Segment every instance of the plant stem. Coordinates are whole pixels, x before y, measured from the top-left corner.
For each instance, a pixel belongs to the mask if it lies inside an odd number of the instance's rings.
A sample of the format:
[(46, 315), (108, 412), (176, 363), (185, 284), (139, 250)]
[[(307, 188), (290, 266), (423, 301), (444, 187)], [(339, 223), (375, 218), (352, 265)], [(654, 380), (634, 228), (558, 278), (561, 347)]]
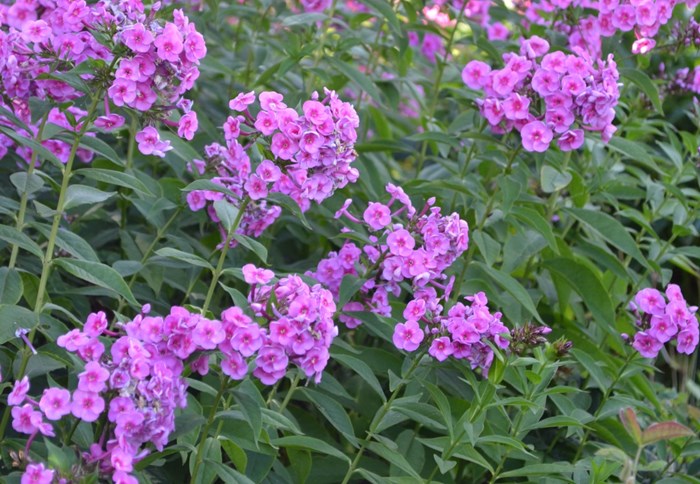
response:
[(206, 443), (207, 437), (216, 415), (219, 404), (224, 394), (228, 388), (229, 382), (224, 376), (222, 376), (219, 390), (215, 398), (206, 423), (201, 436), (196, 452), (195, 463), (191, 477), (191, 484), (195, 484), (197, 475), (204, 459), (203, 452), (204, 446)]
[[(630, 351), (621, 368), (614, 379), (604, 393), (599, 406), (594, 413), (592, 422), (595, 422), (600, 414), (616, 385), (619, 382), (627, 368), (636, 354), (634, 351)], [(587, 428), (582, 439), (572, 462), (576, 462), (581, 457), (584, 447), (587, 442), (591, 432), (590, 428)]]
[[(63, 217), (67, 191), (71, 177), (72, 168), (81, 139), (90, 127), (97, 111), (97, 106), (102, 97), (104, 92), (100, 89), (93, 99), (79, 131), (75, 134), (68, 160), (63, 170), (63, 177), (52, 226), (48, 240), (42, 263), (42, 271), (37, 292), (34, 310), (37, 325), (26, 335), (31, 344), (36, 333), (36, 328), (40, 322), (40, 316), (43, 308), (47, 285), (53, 260), (53, 256), (60, 223)], [(21, 379), (24, 375), (31, 353), (30, 345), (26, 345), (23, 352), (17, 379)], [(10, 406), (5, 409), (0, 427), (0, 434), (4, 439), (5, 431), (10, 415)]]
[(278, 411), (279, 414), (282, 414), (291, 400), (292, 396), (298, 385), (301, 379), (301, 373), (297, 371), (297, 373), (291, 384), (289, 389), (286, 394), (284, 399)]
[[(509, 447), (502, 457), (500, 462), (490, 480), (488, 484), (494, 484), (498, 479), (500, 474), (504, 467), (511, 450)], [(523, 417), (525, 413), (525, 410), (521, 410), (517, 415), (515, 423), (512, 428), (509, 435), (518, 441), (518, 433), (520, 432), (520, 428), (523, 422)], [(538, 387), (538, 385), (533, 384), (524, 398), (528, 401), (532, 401), (535, 391)], [(540, 367), (537, 372), (537, 376), (541, 376), (543, 372), (548, 366), (546, 362), (542, 362)]]
[(217, 265), (213, 272), (212, 277), (213, 275), (202, 309), (202, 314), (206, 314), (212, 299), (213, 294), (223, 269), (224, 263), (234, 235), (239, 225), (246, 208), (250, 201), (250, 199), (246, 196), (243, 200), (239, 208), (235, 219), (229, 231), (221, 251)]
[[(454, 27), (451, 29), (449, 37), (445, 47), (445, 59), (438, 60), (437, 75), (434, 83), (434, 87), (428, 111), (428, 120), (432, 120), (435, 114), (437, 102), (439, 95), (441, 82), (443, 77), (445, 68), (448, 65), (446, 61), (452, 47), (457, 30), (464, 15), (464, 8), (459, 8), (459, 12), (455, 21)], [(426, 157), (428, 145), (428, 141), (424, 140), (422, 144), (420, 153), (416, 165), (415, 177), (418, 178), (423, 168)]]
[[(27, 170), (27, 176), (23, 193), (21, 194), (20, 205), (16, 225), (17, 230), (21, 232), (23, 231), (27, 205), (29, 195), (27, 191), (29, 180), (33, 174), (37, 160), (38, 154), (36, 150), (33, 150), (28, 169)], [(43, 117), (38, 130), (35, 140), (39, 143), (42, 141), (43, 131), (49, 115), (50, 111), (47, 111)], [(16, 263), (19, 251), (19, 247), (17, 244), (13, 244), (8, 268), (13, 269)]]
[[(156, 245), (171, 225), (183, 210), (183, 206), (179, 206), (163, 226), (159, 227), (155, 237), (144, 253), (139, 264), (143, 266), (151, 255)], [(137, 274), (133, 274), (128, 281), (128, 285), (129, 289), (132, 289), (136, 279)], [(122, 298), (116, 311), (118, 313), (120, 313), (126, 305), (126, 301)]]
[(421, 352), (417, 357), (403, 378), (401, 383), (399, 383), (390, 396), (375, 415), (366, 436), (356, 454), (349, 468), (342, 481), (342, 484), (347, 484), (359, 464), (359, 462), (372, 438), (376, 435), (377, 430), (389, 411), (393, 402), (398, 396), (405, 385), (405, 381), (410, 378), (422, 359), (424, 352)]

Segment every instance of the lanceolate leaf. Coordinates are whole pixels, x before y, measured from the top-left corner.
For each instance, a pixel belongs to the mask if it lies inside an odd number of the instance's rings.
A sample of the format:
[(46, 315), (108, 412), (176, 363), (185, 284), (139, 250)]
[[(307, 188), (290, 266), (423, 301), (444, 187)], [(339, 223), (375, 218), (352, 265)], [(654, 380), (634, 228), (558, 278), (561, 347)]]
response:
[(96, 285), (113, 291), (124, 298), (132, 305), (137, 306), (138, 303), (126, 283), (116, 270), (102, 263), (83, 260), (60, 258), (54, 260), (54, 263), (69, 273), (83, 280)]
[(642, 441), (644, 445), (655, 443), (660, 441), (683, 437), (690, 437), (696, 435), (693, 431), (687, 427), (677, 422), (669, 421), (668, 422), (654, 423), (647, 427), (642, 434)]

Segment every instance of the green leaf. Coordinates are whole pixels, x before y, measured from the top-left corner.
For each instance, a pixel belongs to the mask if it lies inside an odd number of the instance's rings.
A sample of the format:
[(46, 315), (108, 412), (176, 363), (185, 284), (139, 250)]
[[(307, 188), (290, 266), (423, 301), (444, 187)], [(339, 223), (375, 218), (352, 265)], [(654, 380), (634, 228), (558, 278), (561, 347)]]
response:
[(82, 185), (76, 184), (78, 185), (70, 185), (67, 190), (64, 208), (66, 210), (87, 204), (92, 205), (104, 202), (116, 194), (116, 192), (105, 192), (90, 186)]
[(563, 173), (550, 166), (546, 165), (542, 167), (540, 179), (542, 190), (546, 193), (552, 193), (561, 190), (569, 185), (572, 179), (572, 175), (567, 172)]
[[(99, 258), (90, 244), (84, 239), (78, 235), (64, 228), (59, 228), (56, 239), (56, 245), (61, 249), (67, 252), (75, 258), (96, 262), (100, 262)], [(30, 224), (45, 236), (48, 240), (51, 230), (51, 226), (44, 224), (35, 223)]]
[(238, 388), (233, 391), (234, 398), (239, 405), (242, 412), (256, 439), (260, 434), (262, 427), (262, 414), (260, 406), (257, 399), (246, 391), (250, 389), (250, 387), (242, 389)]
[(392, 7), (391, 3), (384, 0), (365, 0), (364, 3), (369, 5), (373, 9), (377, 11), (380, 15), (377, 19), (382, 20), (386, 20), (394, 34), (403, 38), (403, 34), (400, 21), (399, 21), (397, 16)]
[(296, 202), (288, 196), (280, 193), (271, 193), (265, 198), (273, 203), (283, 207), (290, 211), (296, 220), (300, 221), (307, 230), (313, 230), (306, 217)]
[(510, 294), (538, 321), (543, 324), (545, 324), (539, 315), (531, 298), (528, 292), (511, 276), (495, 269), (480, 262), (473, 262), (471, 263), (479, 267), (484, 271), (497, 283)]
[(255, 253), (258, 258), (265, 264), (267, 260), (267, 249), (259, 242), (252, 238), (242, 234), (235, 233), (232, 237), (242, 245), (250, 250)]
[(642, 433), (642, 441), (644, 445), (647, 445), (661, 441), (666, 440), (683, 437), (690, 437), (695, 436), (695, 433), (687, 427), (677, 422), (667, 421), (668, 422), (654, 423), (648, 426)]
[(154, 253), (157, 255), (163, 257), (171, 258), (191, 265), (205, 268), (213, 271), (212, 265), (206, 260), (197, 255), (172, 248), (166, 248), (168, 247), (159, 249)]
[(326, 418), (332, 426), (342, 433), (351, 444), (357, 446), (357, 441), (352, 424), (348, 415), (344, 408), (333, 398), (325, 394), (315, 390), (306, 388), (301, 390)]
[(51, 468), (58, 469), (65, 474), (70, 474), (70, 469), (77, 461), (75, 453), (72, 449), (64, 447), (59, 447), (53, 444), (50, 439), (45, 438), (43, 439), (48, 452), (48, 463), (50, 464)]
[(407, 138), (412, 141), (430, 141), (438, 143), (447, 145), (457, 149), (460, 148), (460, 144), (459, 139), (455, 137), (438, 131), (433, 131), (431, 132), (427, 132), (419, 133), (412, 135)]
[(242, 448), (232, 441), (227, 439), (221, 439), (221, 446), (224, 451), (229, 458), (239, 471), (245, 473), (247, 465), (247, 456), (245, 452)]
[(446, 461), (440, 458), (437, 454), (433, 454), (434, 459), (437, 464), (441, 474), (445, 474), (455, 467), (457, 463), (454, 461)]
[(629, 68), (621, 68), (619, 72), (623, 78), (629, 80), (639, 88), (647, 97), (651, 102), (655, 111), (663, 116), (664, 114), (661, 100), (660, 99), (658, 89), (649, 76), (641, 70)]
[(84, 260), (80, 260), (63, 258), (54, 259), (54, 263), (72, 275), (93, 284), (113, 291), (135, 306), (139, 306), (130, 289), (126, 283), (116, 270), (102, 263)]
[(629, 159), (638, 161), (658, 172), (659, 171), (652, 158), (647, 151), (647, 146), (641, 143), (632, 141), (616, 136), (609, 141), (608, 146), (628, 157)]
[(239, 213), (239, 209), (227, 200), (221, 199), (213, 202), (213, 204), (216, 214), (220, 220), (227, 232), (230, 231)]
[(339, 362), (348, 368), (356, 372), (383, 401), (387, 401), (386, 400), (381, 384), (369, 366), (364, 361), (349, 355), (334, 353), (332, 355), (332, 359)]
[(295, 448), (305, 449), (331, 456), (344, 461), (350, 464), (350, 458), (344, 453), (332, 446), (322, 440), (313, 437), (305, 436), (289, 436), (270, 440), (271, 444), (278, 447)]
[(371, 96), (378, 104), (382, 104), (381, 95), (379, 90), (372, 80), (365, 74), (361, 72), (351, 64), (344, 62), (332, 57), (329, 57), (325, 59), (339, 72), (353, 82), (363, 91)]
[(564, 210), (570, 214), (586, 227), (594, 232), (606, 241), (623, 252), (632, 256), (643, 265), (648, 266), (648, 264), (631, 235), (627, 231), (621, 223), (611, 216), (603, 212), (576, 208), (569, 208)]
[(566, 258), (557, 258), (544, 261), (544, 265), (551, 273), (564, 280), (583, 300), (597, 322), (608, 331), (614, 332), (615, 312), (609, 293), (595, 273), (588, 267), (572, 259)]
[(15, 333), (18, 328), (31, 329), (35, 327), (38, 321), (37, 315), (28, 309), (14, 305), (8, 305), (0, 304), (0, 345), (15, 338)]
[(43, 259), (43, 253), (40, 247), (31, 239), (26, 235), (11, 226), (0, 225), (0, 239), (17, 246), (36, 256), (41, 259)]
[(345, 275), (341, 282), (337, 307), (341, 311), (347, 302), (349, 302), (366, 281), (354, 275)]
[(271, 425), (276, 428), (295, 433), (296, 434), (301, 434), (303, 433), (295, 423), (287, 417), (275, 411), (266, 408), (262, 408), (262, 412), (263, 420), (266, 424)]
[(202, 179), (194, 181), (181, 190), (186, 193), (197, 190), (203, 190), (212, 191), (216, 192), (223, 193), (232, 197), (237, 200), (239, 198), (236, 194), (229, 189), (211, 181), (206, 179)]
[(552, 228), (552, 224), (546, 220), (540, 213), (533, 209), (524, 207), (515, 206), (511, 210), (511, 214), (520, 221), (528, 225), (544, 237), (548, 244), (549, 248), (553, 250), (555, 253), (559, 253), (558, 247)]
[(318, 12), (309, 12), (300, 14), (286, 16), (282, 22), (282, 26), (290, 27), (300, 25), (312, 25), (323, 21), (328, 18), (328, 15)]
[(114, 149), (98, 137), (87, 136), (83, 136), (80, 141), (79, 145), (83, 148), (90, 150), (112, 162), (120, 166), (126, 166), (126, 161), (115, 152)]
[(386, 445), (378, 442), (370, 442), (367, 446), (368, 449), (373, 452), (386, 461), (394, 465), (408, 474), (413, 478), (422, 481), (421, 477), (409, 463), (404, 456), (394, 450), (389, 449)]
[[(239, 472), (221, 463), (211, 459), (204, 459), (205, 466), (211, 466), (219, 478), (226, 484), (254, 484), (254, 482)], [(222, 446), (223, 448), (223, 441)]]
[(590, 376), (596, 383), (601, 390), (605, 389), (609, 386), (610, 381), (596, 360), (586, 352), (575, 348), (570, 351), (570, 353), (583, 367), (589, 374)]
[(546, 418), (527, 427), (523, 429), (524, 432), (528, 432), (532, 430), (543, 428), (581, 427), (582, 425), (581, 421), (575, 418), (569, 416), (561, 415), (552, 417)]
[(113, 170), (94, 168), (87, 168), (76, 171), (76, 174), (82, 175), (88, 178), (122, 187), (131, 189), (144, 195), (152, 197), (154, 195), (143, 182), (134, 176), (129, 174)]
[(499, 475), (501, 478), (534, 476), (557, 475), (571, 475), (574, 470), (573, 466), (569, 463), (544, 463), (542, 464), (536, 464), (526, 465), (517, 469), (505, 472)]
[(166, 131), (161, 131), (159, 132), (161, 139), (170, 142), (173, 148), (172, 153), (176, 155), (181, 159), (187, 163), (189, 163), (196, 159), (200, 159), (201, 155), (193, 148), (191, 143), (184, 140), (172, 132)]
[(0, 267), (0, 304), (13, 305), (20, 301), (23, 291), (23, 287), (22, 280), (17, 270), (6, 267)]
[(44, 185), (43, 179), (35, 173), (21, 172), (17, 172), (10, 175), (10, 180), (17, 190), (17, 194), (21, 196), (25, 194), (30, 195), (41, 189)]

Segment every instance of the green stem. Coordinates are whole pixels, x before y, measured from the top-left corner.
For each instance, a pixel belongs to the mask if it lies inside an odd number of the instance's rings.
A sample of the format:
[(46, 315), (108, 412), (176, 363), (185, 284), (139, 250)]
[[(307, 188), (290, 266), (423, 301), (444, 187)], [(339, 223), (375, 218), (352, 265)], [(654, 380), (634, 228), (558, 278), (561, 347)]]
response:
[(206, 423), (201, 436), (196, 452), (195, 463), (191, 477), (190, 484), (195, 484), (198, 473), (203, 461), (203, 450), (211, 427), (215, 418), (219, 404), (224, 394), (228, 388), (229, 380), (222, 376), (221, 381), (220, 388), (215, 398)]
[[(144, 253), (140, 261), (140, 265), (144, 265), (153, 252), (158, 242), (164, 235), (170, 226), (180, 214), (184, 208), (180, 205), (162, 227), (158, 228), (156, 235)], [(122, 311), (126, 305), (126, 301), (122, 298), (116, 311), (118, 314)], [(133, 274), (130, 278), (127, 284), (131, 290), (138, 274)]]
[[(634, 351), (630, 351), (627, 356), (620, 370), (604, 393), (600, 403), (593, 415), (592, 422), (595, 422), (599, 416), (612, 393), (616, 385), (622, 377), (625, 371), (633, 359), (636, 353)], [(584, 448), (587, 442), (591, 432), (590, 428), (587, 428), (582, 439), (572, 462), (577, 462), (581, 456)]]
[[(453, 28), (451, 29), (449, 37), (445, 47), (445, 59), (436, 58), (438, 65), (436, 78), (433, 85), (434, 86), (428, 112), (428, 120), (432, 120), (435, 114), (441, 84), (447, 62), (447, 58), (449, 55), (455, 38), (456, 32), (464, 15), (464, 8), (460, 8)], [(420, 153), (416, 165), (416, 169), (415, 178), (419, 177), (424, 165), (426, 157), (428, 145), (428, 141), (424, 140), (422, 144)]]
[[(490, 480), (488, 484), (494, 484), (498, 479), (504, 467), (511, 450), (509, 447), (502, 457), (500, 462)], [(521, 440), (517, 438), (526, 411), (521, 409), (516, 418), (515, 423), (510, 431), (509, 436), (517, 440)], [(533, 385), (528, 391), (525, 400), (530, 401), (533, 399), (535, 390), (539, 387), (537, 385)], [(537, 372), (537, 376), (542, 376), (543, 371), (547, 368), (546, 362), (542, 362), (540, 367)]]
[(421, 352), (417, 357), (403, 378), (401, 383), (399, 383), (390, 396), (375, 415), (366, 436), (356, 454), (348, 470), (343, 479), (341, 484), (347, 484), (359, 464), (359, 462), (371, 440), (376, 434), (378, 428), (386, 416), (390, 409), (392, 404), (406, 384), (405, 382), (410, 378), (422, 359), (424, 352)]
[(243, 216), (243, 215), (250, 200), (247, 196), (242, 202), (239, 208), (235, 219), (229, 231), (221, 251), (217, 265), (213, 272), (212, 277), (213, 275), (202, 309), (202, 314), (206, 314), (212, 299), (216, 286), (221, 275), (230, 244)]
[(289, 389), (286, 394), (284, 399), (278, 411), (279, 414), (282, 414), (291, 400), (292, 396), (294, 392), (298, 386), (301, 379), (301, 373), (297, 371), (297, 373), (291, 384)]
[[(23, 231), (29, 194), (28, 195), (27, 187), (30, 179), (34, 171), (37, 160), (38, 154), (37, 150), (33, 150), (27, 172), (27, 178), (25, 184), (24, 190), (21, 196), (20, 205), (16, 225), (17, 230), (21, 232)], [(43, 134), (43, 131), (49, 115), (50, 111), (47, 111), (43, 117), (34, 141), (41, 143)], [(9, 270), (15, 267), (19, 251), (19, 247), (17, 244), (13, 244), (10, 260), (8, 266)]]
[[(91, 125), (97, 111), (98, 104), (101, 99), (104, 91), (100, 90), (93, 99), (80, 130), (75, 134), (68, 160), (63, 170), (63, 177), (52, 226), (48, 240), (42, 263), (42, 271), (37, 291), (34, 312), (38, 324), (43, 307), (47, 284), (51, 269), (56, 241), (61, 221), (63, 217), (67, 191), (71, 177), (72, 168), (81, 139), (85, 134)], [(25, 373), (28, 362), (32, 352), (28, 344), (24, 346), (22, 358), (17, 375), (17, 379), (21, 379)], [(10, 410), (9, 406), (5, 409), (0, 427), (0, 433), (4, 440), (6, 426), (9, 420)], [(29, 342), (33, 342), (36, 332), (36, 325), (27, 335)]]
[[(453, 302), (457, 300), (459, 296), (463, 280), (465, 276), (468, 265), (468, 261), (470, 261), (476, 248), (476, 243), (470, 243), (466, 255), (462, 258), (463, 262), (463, 266), (458, 279), (456, 279), (451, 298)], [(494, 190), (489, 197), (483, 214), (477, 223), (475, 231), (478, 232), (483, 229), (488, 219), (490, 213), (493, 208), (498, 190)], [(508, 173), (512, 167), (512, 165), (521, 148), (519, 147), (514, 149), (507, 162), (504, 173)]]
[(311, 92), (314, 85), (319, 78), (315, 71), (324, 55), (323, 55), (327, 39), (330, 32), (330, 27), (334, 17), (337, 6), (337, 0), (333, 0), (329, 9), (327, 18), (324, 21), (321, 28), (322, 30), (321, 35), (319, 39), (318, 46), (314, 53), (314, 61), (311, 69), (308, 70), (312, 73), (308, 78), (309, 84), (306, 88), (305, 92)]

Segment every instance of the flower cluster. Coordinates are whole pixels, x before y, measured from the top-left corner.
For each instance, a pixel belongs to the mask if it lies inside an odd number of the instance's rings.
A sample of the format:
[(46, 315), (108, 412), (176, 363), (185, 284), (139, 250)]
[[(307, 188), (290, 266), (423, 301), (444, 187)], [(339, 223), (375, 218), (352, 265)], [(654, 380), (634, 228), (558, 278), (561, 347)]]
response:
[[(270, 193), (280, 193), (291, 197), (305, 212), (313, 201), (320, 202), (331, 196), (335, 190), (357, 180), (360, 172), (350, 164), (357, 158), (354, 146), (359, 119), (352, 105), (339, 99), (335, 92), (326, 90), (324, 99), (319, 101), (317, 93), (303, 103), (301, 115), (283, 102), (283, 96), (276, 92), (242, 93), (230, 102), (229, 107), (238, 114), (228, 117), (223, 127), (226, 146), (215, 143), (206, 147), (206, 161), (194, 160), (193, 168), (200, 176), (210, 170), (219, 175), (211, 180), (228, 191), (227, 200), (240, 208), (244, 199), (249, 200), (239, 232), (257, 236), (280, 215), (279, 207), (269, 205), (263, 200)], [(205, 190), (196, 190), (188, 193), (187, 200), (191, 210), (196, 211), (209, 206), (208, 213), (215, 222), (219, 221), (210, 202), (224, 198), (224, 193)], [(268, 156), (253, 169), (248, 152), (255, 144)], [(252, 115), (250, 107), (258, 98), (260, 109)]]
[(505, 65), (502, 69), (494, 69), (482, 61), (470, 61), (463, 70), (462, 78), (466, 85), (473, 89), (483, 90), (485, 97), (476, 100), (480, 110), (496, 133), (506, 133), (514, 129), (520, 132), (524, 150), (542, 152), (548, 149), (552, 140), (556, 137), (559, 148), (564, 151), (575, 150), (584, 143), (584, 130), (600, 132), (603, 140), (608, 141), (617, 128), (612, 123), (619, 97), (618, 80), (620, 76), (611, 54), (606, 62), (599, 60), (595, 66), (588, 56), (563, 53), (559, 51), (549, 52), (549, 43), (540, 37), (534, 36), (521, 42), (520, 54), (506, 53), (503, 57)]
[(633, 54), (645, 54), (655, 47), (656, 43), (654, 39), (662, 26), (668, 23), (672, 16), (675, 5), (685, 3), (689, 9), (695, 9), (699, 0), (602, 0), (595, 2), (584, 0), (517, 0), (516, 6), (529, 22), (548, 26), (552, 21), (550, 14), (556, 13), (556, 20), (553, 25), (556, 30), (567, 35), (570, 49), (588, 52), (593, 58), (600, 58), (602, 50), (602, 39), (626, 32), (633, 31), (636, 39), (632, 47)]
[[(152, 111), (163, 119), (175, 107), (182, 110), (183, 114), (178, 124), (178, 135), (188, 140), (192, 139), (198, 127), (198, 121), (191, 102), (184, 99), (182, 95), (192, 88), (199, 75), (198, 63), (206, 54), (206, 45), (203, 37), (180, 9), (175, 9), (173, 22), (160, 23), (153, 21), (154, 8), (150, 16), (139, 15), (120, 25), (115, 39), (128, 48), (129, 54), (121, 57), (112, 83), (108, 91), (109, 97), (116, 106), (127, 106), (141, 112)], [(161, 141), (155, 128), (149, 125), (137, 135), (138, 147), (142, 154), (161, 156), (170, 148), (169, 143)]]
[[(197, 119), (190, 102), (181, 96), (193, 86), (199, 74), (197, 66), (206, 53), (204, 38), (181, 10), (174, 10), (174, 21), (163, 23), (155, 18), (161, 5), (157, 2), (147, 13), (141, 0), (87, 3), (83, 0), (73, 1), (41, 2), (22, 0), (9, 7), (0, 5), (0, 27), (6, 27), (7, 31), (0, 29), (0, 87), (9, 103), (1, 102), (2, 107), (12, 112), (30, 128), (25, 129), (4, 116), (0, 116), (0, 123), (18, 130), (22, 135), (32, 138), (39, 132), (39, 124), (32, 125), (28, 101), (30, 97), (57, 102), (71, 101), (84, 95), (77, 83), (107, 89), (104, 114), (95, 120), (95, 127), (109, 132), (125, 124), (122, 115), (110, 113), (109, 99), (116, 106), (129, 108), (148, 113), (149, 119), (175, 123), (167, 118), (173, 110), (181, 110), (183, 115), (177, 124), (180, 136), (190, 140), (197, 128)], [(155, 142), (138, 140), (141, 153), (161, 156), (170, 146), (159, 140), (156, 132)], [(60, 160), (65, 161), (70, 151), (64, 141), (48, 140), (42, 143)], [(9, 137), (0, 134), (0, 155), (4, 155), (13, 143)], [(47, 121), (73, 130), (84, 127), (77, 120), (68, 127), (49, 118)], [(28, 161), (32, 152), (26, 148), (17, 148), (18, 153)], [(77, 154), (84, 161), (91, 156), (85, 149)], [(154, 132), (148, 131), (140, 136), (151, 140)], [(81, 74), (72, 74), (73, 68)]]
[[(116, 333), (109, 330), (105, 312), (94, 313), (89, 316), (82, 330), (74, 329), (58, 338), (57, 345), (76, 355), (84, 362), (84, 369), (78, 376), (78, 387), (72, 392), (59, 388), (46, 388), (39, 403), (25, 396), (30, 387), (26, 377), (15, 385), (10, 405), (17, 405), (12, 409), (14, 430), (30, 434), (42, 432), (41, 415), (53, 422), (69, 415), (85, 422), (94, 422), (104, 416), (110, 424), (83, 457), (86, 463), (119, 482), (137, 482), (130, 474), (135, 463), (149, 453), (144, 444), (151, 443), (160, 451), (167, 444), (169, 435), (175, 428), (175, 410), (186, 406), (186, 383), (182, 376), (185, 359), (196, 351), (212, 347), (205, 335), (209, 321), (182, 308), (174, 308), (166, 318), (139, 315), (132, 321), (122, 325), (122, 331)], [(105, 336), (114, 340), (108, 351), (102, 342)]]
[(427, 353), (439, 361), (443, 361), (450, 357), (468, 360), (473, 370), (479, 366), (486, 375), (494, 357), (493, 351), (486, 341), (494, 343), (498, 347), (505, 349), (509, 347), (509, 331), (501, 321), (501, 312), (491, 313), (488, 307), (488, 300), (483, 291), (465, 298), (466, 304), (458, 302), (448, 309), (446, 316), (441, 300), (448, 301), (450, 290), (445, 291), (444, 297), (438, 297), (433, 287), (415, 292), (414, 297), (405, 308), (403, 315), (405, 322), (396, 325), (393, 335), (393, 343), (399, 349), (407, 351), (415, 351), (426, 338), (430, 345)]
[[(167, 317), (148, 316), (149, 306), (131, 321), (119, 324), (117, 332), (108, 330), (108, 322), (104, 312), (90, 314), (82, 329), (74, 329), (56, 339), (58, 346), (78, 356), (83, 362), (76, 389), (46, 388), (38, 401), (28, 396), (30, 385), (28, 376), (16, 381), (7, 401), (12, 408), (12, 426), (18, 432), (30, 435), (27, 448), (38, 434), (55, 436), (52, 423), (70, 415), (79, 421), (94, 422), (101, 418), (110, 423), (83, 456), (84, 464), (117, 482), (137, 482), (130, 474), (138, 461), (148, 454), (147, 443), (162, 451), (175, 427), (175, 409), (186, 407), (188, 386), (183, 376), (186, 365), (201, 375), (208, 374), (211, 351), (220, 350), (222, 372), (234, 379), (242, 379), (248, 374), (249, 360), (254, 364), (253, 375), (266, 384), (273, 384), (285, 375), (289, 364), (295, 364), (309, 377), (318, 382), (328, 361), (330, 344), (338, 332), (333, 320), (336, 307), (331, 293), (319, 285), (307, 286), (299, 276), (291, 275), (269, 285), (275, 273), (248, 265), (243, 268), (244, 278), (252, 286), (248, 298), (254, 316), (269, 323), (264, 328), (236, 306), (222, 312), (221, 320), (210, 319), (181, 307), (172, 307)], [(26, 469), (28, 474), (53, 475), (54, 471), (45, 469), (41, 464), (32, 464)]]
[(692, 69), (688, 68), (681, 68), (669, 75), (666, 72), (665, 67), (662, 63), (659, 67), (660, 71), (660, 76), (664, 82), (661, 91), (664, 95), (682, 94), (689, 93), (700, 94), (700, 66), (696, 66)]
[(676, 349), (679, 353), (690, 354), (694, 351), (698, 344), (700, 332), (696, 312), (698, 308), (694, 306), (689, 307), (678, 286), (670, 283), (665, 290), (665, 296), (656, 289), (647, 288), (639, 291), (630, 306), (636, 318), (636, 324), (639, 330), (634, 336), (632, 345), (643, 357), (654, 358), (668, 341), (676, 340)]
[(253, 360), (255, 368), (252, 374), (266, 385), (272, 385), (285, 376), (289, 364), (296, 364), (309, 378), (314, 377), (315, 382), (319, 382), (328, 361), (330, 344), (339, 332), (333, 321), (336, 307), (331, 293), (319, 285), (309, 286), (297, 275), (290, 275), (270, 285), (275, 273), (249, 264), (243, 267), (244, 280), (251, 285), (248, 300), (255, 317), (268, 324), (262, 328), (257, 321), (248, 316), (237, 306), (224, 311), (221, 317), (223, 330), (225, 335), (218, 347), (224, 356), (221, 366), (223, 372), (234, 379), (243, 379), (248, 371), (248, 360)]
[[(360, 290), (362, 302), (348, 302), (342, 311), (358, 311), (367, 310), (385, 316), (390, 316), (389, 294), (400, 295), (402, 281), (410, 282), (413, 288), (423, 288), (428, 284), (442, 288), (447, 277), (444, 272), (468, 247), (468, 224), (458, 214), (442, 215), (440, 207), (434, 207), (434, 198), (428, 201), (420, 213), (414, 208), (410, 199), (400, 187), (389, 184), (386, 191), (392, 196), (388, 203), (370, 202), (361, 220), (347, 212), (352, 200), (347, 200), (335, 218), (344, 216), (353, 222), (361, 224), (371, 233), (367, 244), (360, 248), (352, 242), (346, 242), (338, 252), (331, 252), (328, 257), (319, 262), (316, 271), (307, 273), (328, 287), (337, 298), (343, 277), (349, 275), (366, 279)], [(350, 329), (360, 324), (359, 320), (343, 314), (340, 318)], [(404, 222), (394, 222), (400, 217), (404, 218)]]

